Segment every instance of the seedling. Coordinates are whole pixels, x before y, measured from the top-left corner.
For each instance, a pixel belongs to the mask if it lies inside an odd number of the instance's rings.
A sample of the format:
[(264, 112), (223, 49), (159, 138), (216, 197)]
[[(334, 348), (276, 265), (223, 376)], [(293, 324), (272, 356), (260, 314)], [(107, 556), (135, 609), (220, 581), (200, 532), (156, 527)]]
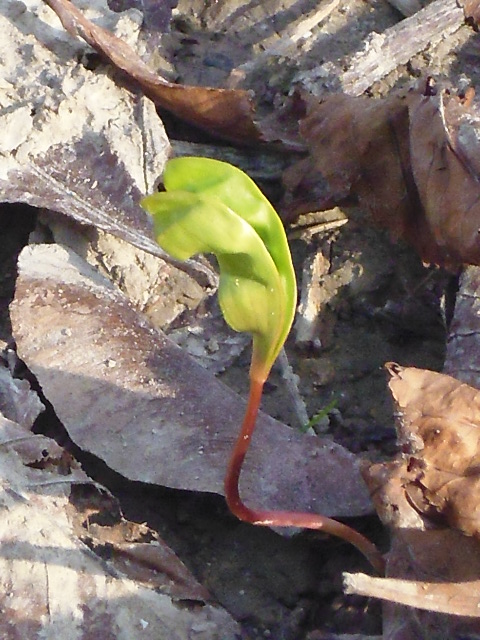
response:
[(296, 282), (288, 244), (282, 223), (274, 209), (252, 180), (241, 171), (227, 163), (198, 157), (183, 157), (168, 161), (164, 174), (165, 191), (147, 196), (141, 204), (153, 217), (156, 240), (163, 249), (177, 259), (185, 260), (199, 253), (214, 253), (217, 259), (220, 272), (218, 295), (224, 319), (234, 330), (252, 333), (253, 340), (248, 404), (238, 438), (232, 452), (225, 478), (225, 496), (229, 508), (241, 520), (258, 525), (315, 529), (340, 537), (357, 547), (381, 574), (384, 568), (384, 560), (375, 545), (350, 527), (319, 514), (261, 510), (245, 505), (239, 494), (239, 477), (255, 426), (264, 384), (291, 328), (296, 306)]
[(311, 429), (324, 419), (337, 405), (337, 401), (334, 397), (327, 405), (321, 409), (315, 414), (312, 417), (300, 430), (305, 433)]

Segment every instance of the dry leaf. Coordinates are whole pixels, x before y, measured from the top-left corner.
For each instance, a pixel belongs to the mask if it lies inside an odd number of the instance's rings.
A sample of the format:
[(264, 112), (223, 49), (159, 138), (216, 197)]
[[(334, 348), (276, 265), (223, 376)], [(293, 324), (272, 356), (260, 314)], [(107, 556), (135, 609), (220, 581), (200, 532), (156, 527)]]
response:
[(161, 34), (167, 31), (169, 27), (172, 15), (172, 11), (178, 3), (178, 0), (163, 0), (159, 3), (158, 0), (109, 0), (108, 5), (110, 9), (116, 12), (122, 12), (134, 7), (143, 14), (142, 27), (142, 31), (147, 31), (150, 35), (157, 34)]
[(480, 536), (480, 391), (443, 374), (412, 368), (403, 368), (391, 363), (386, 366), (392, 377), (389, 386), (401, 413), (399, 435), (404, 454), (408, 456), (408, 473), (410, 482), (406, 489), (411, 501), (418, 506), (420, 511), (434, 509), (453, 527), (469, 535)]
[(3, 416), (10, 420), (19, 424), (27, 429), (30, 429), (38, 416), (45, 408), (36, 393), (31, 390), (30, 385), (27, 380), (22, 380), (14, 379), (9, 370), (0, 363), (0, 411)]
[(409, 95), (410, 149), (412, 170), (428, 226), (434, 236), (438, 258), (433, 251), (430, 260), (451, 265), (464, 263), (480, 264), (480, 144), (478, 138), (480, 115), (477, 104), (468, 99), (462, 100), (445, 90), (433, 95), (422, 96), (415, 94)]
[(459, 6), (463, 7), (466, 19), (471, 19), (476, 24), (478, 24), (480, 20), (480, 9), (478, 0), (457, 0)]
[(421, 206), (411, 170), (408, 135), (409, 126), (407, 101), (404, 94), (392, 94), (389, 98), (376, 100), (365, 97), (352, 97), (345, 95), (332, 95), (316, 105), (310, 98), (308, 115), (301, 125), (301, 132), (309, 144), (312, 161), (326, 179), (337, 199), (344, 199), (349, 195), (355, 195), (377, 223), (389, 228), (394, 238), (403, 237), (414, 245), (422, 256), (433, 243), (433, 237), (421, 214)]
[[(155, 187), (169, 153), (169, 143), (162, 125), (150, 100), (136, 96), (116, 85), (108, 75), (90, 70), (76, 61), (84, 52), (74, 40), (49, 25), (48, 19), (55, 18), (50, 9), (39, 0), (27, 0), (24, 11), (15, 10), (11, 2), (0, 0), (0, 55), (3, 61), (0, 71), (0, 101), (4, 108), (0, 116), (0, 130), (9, 132), (0, 139), (0, 178), (1, 200), (7, 202), (24, 202), (39, 208), (46, 208), (117, 236), (144, 250), (162, 258), (203, 283), (216, 281), (212, 271), (195, 260), (185, 264), (172, 260), (162, 252), (154, 240), (150, 217), (139, 206), (140, 198)], [(106, 5), (98, 0), (109, 18), (118, 16), (106, 9)]]
[(394, 237), (403, 237), (415, 247), (424, 261), (454, 267), (463, 263), (480, 264), (480, 218), (478, 177), (480, 173), (480, 150), (477, 138), (479, 111), (468, 95), (464, 100), (452, 95), (448, 90), (437, 90), (429, 80), (420, 91), (393, 93), (384, 100), (335, 94), (316, 104), (311, 100), (308, 114), (302, 125), (302, 133), (308, 142), (314, 163), (326, 178), (337, 197), (343, 198), (350, 194), (357, 196), (376, 222), (388, 228)]
[[(29, 246), (21, 253), (15, 300), (11, 307), (13, 331), (20, 356), (37, 378), (45, 394), (76, 444), (104, 460), (109, 466), (130, 479), (184, 489), (222, 493), (227, 460), (244, 412), (245, 403), (163, 335), (155, 330), (133, 309), (124, 296), (76, 255), (55, 245)], [(314, 510), (330, 515), (359, 515), (370, 512), (370, 502), (353, 456), (335, 443), (323, 443), (302, 435), (262, 414), (242, 478), (242, 491), (247, 501), (272, 508)]]
[(157, 105), (169, 110), (177, 116), (219, 137), (242, 144), (257, 142), (262, 138), (253, 120), (253, 106), (247, 92), (238, 90), (220, 89), (179, 85), (168, 82), (151, 70), (124, 41), (88, 20), (69, 0), (44, 0), (56, 12), (65, 28), (73, 36), (80, 36), (95, 49), (110, 60), (114, 65), (126, 73), (140, 85), (147, 96), (151, 98)]
[(212, 599), (205, 587), (199, 583), (176, 555), (162, 540), (158, 539), (148, 543), (136, 542), (132, 543), (116, 539), (117, 535), (112, 535), (107, 527), (96, 528), (89, 526), (88, 534), (82, 536), (90, 547), (101, 557), (108, 559), (108, 564), (122, 575), (140, 584), (153, 588), (177, 601), (186, 601), (204, 603)]

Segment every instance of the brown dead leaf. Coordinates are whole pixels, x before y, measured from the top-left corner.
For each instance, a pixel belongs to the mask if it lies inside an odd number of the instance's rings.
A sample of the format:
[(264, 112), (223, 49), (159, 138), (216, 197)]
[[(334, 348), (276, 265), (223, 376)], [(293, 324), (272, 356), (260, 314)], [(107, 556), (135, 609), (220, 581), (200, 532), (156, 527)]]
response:
[(370, 213), (375, 221), (390, 230), (394, 238), (403, 238), (412, 243), (422, 256), (433, 246), (433, 237), (421, 213), (421, 205), (411, 169), (408, 136), (408, 109), (406, 96), (401, 92), (382, 100), (344, 95), (332, 95), (316, 104), (310, 99), (307, 118), (301, 123), (301, 133), (308, 142), (313, 162), (327, 180), (337, 199), (344, 199), (349, 195), (355, 195)]
[(381, 580), (362, 575), (346, 575), (347, 592), (380, 598), (387, 601), (384, 607), (384, 640), (436, 640), (461, 637), (480, 632), (480, 556), (475, 499), (478, 450), (478, 412), (480, 392), (445, 375), (390, 363), (386, 366), (391, 376), (390, 387), (399, 412), (397, 426), (401, 454), (392, 462), (375, 465), (366, 470), (365, 474), (379, 517), (391, 529), (392, 545), (387, 557), (387, 578)]
[(432, 254), (432, 261), (454, 265), (463, 263), (480, 264), (480, 146), (478, 138), (480, 115), (476, 105), (471, 105), (468, 100), (462, 100), (445, 90), (433, 95), (423, 96), (413, 93), (409, 95), (410, 149), (412, 170), (428, 226), (434, 237), (438, 257)]
[(170, 111), (178, 117), (216, 136), (241, 144), (249, 144), (259, 142), (262, 136), (254, 123), (254, 109), (247, 91), (187, 86), (170, 83), (152, 71), (125, 42), (106, 30), (92, 23), (68, 0), (44, 0), (56, 12), (65, 28), (73, 36), (79, 36), (100, 53), (106, 57), (117, 67), (127, 74), (141, 86), (145, 94), (159, 106)]
[(197, 601), (202, 604), (212, 599), (205, 587), (199, 583), (172, 550), (160, 539), (147, 543), (136, 542), (132, 543), (115, 541), (109, 542), (107, 534), (103, 531), (102, 540), (89, 541), (89, 546), (93, 548), (98, 555), (108, 559), (109, 566), (113, 567), (121, 574), (138, 583), (154, 588), (178, 601), (179, 600)]
[(163, 0), (159, 3), (158, 0), (109, 0), (108, 5), (110, 9), (116, 12), (122, 12), (131, 8), (135, 8), (143, 13), (142, 27), (142, 31), (146, 31), (150, 34), (161, 34), (167, 31), (170, 24), (172, 13), (172, 9), (178, 4), (178, 0)]
[(376, 222), (388, 228), (395, 238), (403, 238), (414, 246), (424, 261), (454, 267), (463, 263), (480, 264), (480, 190), (479, 186), (480, 164), (480, 150), (476, 134), (480, 115), (470, 93), (465, 99), (454, 96), (447, 90), (437, 90), (428, 80), (420, 90), (395, 93), (384, 99), (338, 95), (331, 96), (316, 104), (310, 100), (309, 112), (301, 127), (316, 166), (327, 179), (336, 196), (356, 195)]
[(409, 482), (406, 488), (407, 494), (420, 511), (429, 511), (433, 509), (453, 527), (469, 535), (480, 536), (480, 391), (443, 374), (414, 368), (404, 368), (389, 362), (387, 369), (392, 377), (389, 386), (401, 412), (399, 431), (400, 444), (408, 458), (408, 468)]
[(38, 416), (45, 408), (36, 393), (31, 390), (30, 385), (27, 380), (22, 380), (14, 379), (8, 369), (2, 365), (0, 360), (0, 411), (3, 416), (12, 421), (19, 424), (27, 429), (30, 429)]
[[(24, 249), (20, 258), (15, 300), (11, 306), (12, 326), (19, 354), (37, 378), (45, 394), (76, 444), (104, 460), (108, 466), (130, 479), (196, 491), (221, 492), (228, 457), (243, 416), (245, 403), (158, 331), (154, 330), (115, 287), (72, 252), (55, 245), (36, 245)], [(354, 456), (335, 443), (322, 443), (300, 434), (262, 413), (258, 421), (258, 428), (242, 474), (242, 491), (247, 502), (269, 508), (308, 510), (314, 509), (326, 514), (350, 516), (368, 513), (371, 508)]]
[(480, 268), (475, 266), (464, 267), (460, 277), (458, 290), (456, 294), (454, 314), (450, 326), (444, 372), (477, 388), (480, 388), (480, 328), (479, 324), (480, 312)]
[[(477, 592), (480, 581), (480, 547), (477, 540), (452, 529), (434, 528), (434, 524), (412, 506), (406, 492), (408, 481), (407, 460), (397, 460), (391, 463), (377, 464), (370, 468), (366, 476), (379, 517), (390, 529), (392, 536), (391, 547), (387, 556), (387, 580), (377, 581), (362, 575), (347, 575), (347, 591), (379, 598), (385, 601), (383, 613), (384, 629), (384, 640), (427, 640), (458, 637), (461, 632), (479, 631), (478, 615), (480, 599)], [(445, 617), (445, 613), (453, 616)]]

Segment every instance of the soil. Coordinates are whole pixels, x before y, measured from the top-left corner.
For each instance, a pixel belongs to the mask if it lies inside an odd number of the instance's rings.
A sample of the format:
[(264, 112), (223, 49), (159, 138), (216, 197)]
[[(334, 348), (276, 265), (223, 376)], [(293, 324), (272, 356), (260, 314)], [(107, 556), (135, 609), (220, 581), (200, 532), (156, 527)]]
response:
[[(389, 361), (436, 370), (442, 370), (451, 291), (455, 289), (455, 278), (437, 269), (424, 267), (414, 252), (402, 243), (394, 244), (382, 230), (371, 227), (362, 212), (353, 207), (343, 210), (350, 222), (336, 230), (309, 235), (302, 228), (302, 220), (289, 232), (300, 286), (305, 261), (320, 252), (326, 264), (322, 284), (327, 293), (318, 318), (317, 339), (309, 344), (297, 344), (294, 330), (286, 346), (289, 362), (299, 379), (298, 388), (309, 417), (325, 412), (316, 428), (320, 437), (332, 439), (367, 460), (385, 459), (396, 451), (394, 418), (383, 365)], [(288, 536), (238, 522), (228, 511), (221, 497), (151, 487), (127, 482), (69, 444), (91, 476), (108, 487), (118, 499), (126, 519), (146, 523), (166, 541), (211, 593), (243, 626), (243, 639), (312, 640), (350, 633), (378, 636), (382, 634), (380, 605), (367, 599), (342, 595), (341, 577), (342, 571), (370, 571), (366, 561), (349, 545), (312, 532)], [(228, 2), (228, 11), (221, 17), (227, 28), (217, 30), (221, 2), (215, 15), (215, 3), (181, 3), (169, 41), (172, 67), (181, 81), (222, 86), (233, 66), (246, 61), (259, 47), (257, 35), (267, 23), (268, 10), (277, 16), (276, 29), (279, 33), (288, 21), (317, 4), (277, 2)], [(378, 32), (396, 23), (400, 15), (387, 2), (350, 2), (342, 4), (340, 10), (321, 36), (310, 38), (290, 61), (272, 61), (267, 84), (257, 73), (249, 79), (266, 106), (289, 88), (294, 76), (329, 56), (337, 65), (347, 52), (351, 56), (374, 27)], [(1, 205), (0, 266), (1, 340), (12, 341), (7, 314), (15, 282), (15, 259), (35, 225), (37, 211), (25, 205)], [(266, 412), (297, 429), (299, 420), (279, 367), (275, 367), (262, 404)], [(239, 394), (247, 394), (248, 346), (218, 375)], [(351, 523), (386, 549), (389, 540), (374, 514)], [(52, 410), (38, 422), (37, 429), (52, 428), (54, 417)], [(186, 313), (169, 329), (176, 332), (192, 318)], [(282, 195), (280, 182), (267, 185), (270, 192)], [(61, 435), (62, 443), (69, 445), (67, 436)], [(445, 73), (450, 73), (450, 57)]]

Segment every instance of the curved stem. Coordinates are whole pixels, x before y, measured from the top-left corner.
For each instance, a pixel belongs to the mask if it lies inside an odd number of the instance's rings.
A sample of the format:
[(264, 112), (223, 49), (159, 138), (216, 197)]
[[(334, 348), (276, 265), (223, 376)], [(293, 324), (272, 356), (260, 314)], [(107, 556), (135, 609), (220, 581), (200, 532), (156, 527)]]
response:
[(369, 561), (372, 566), (383, 576), (385, 568), (385, 560), (375, 545), (358, 532), (344, 524), (320, 514), (262, 510), (246, 506), (241, 499), (239, 492), (239, 479), (243, 462), (245, 458), (255, 426), (263, 389), (264, 381), (251, 377), (248, 403), (240, 432), (231, 455), (225, 479), (225, 496), (228, 505), (233, 514), (243, 521), (262, 526), (295, 527), (317, 530), (321, 530), (328, 534), (341, 538), (356, 547)]

